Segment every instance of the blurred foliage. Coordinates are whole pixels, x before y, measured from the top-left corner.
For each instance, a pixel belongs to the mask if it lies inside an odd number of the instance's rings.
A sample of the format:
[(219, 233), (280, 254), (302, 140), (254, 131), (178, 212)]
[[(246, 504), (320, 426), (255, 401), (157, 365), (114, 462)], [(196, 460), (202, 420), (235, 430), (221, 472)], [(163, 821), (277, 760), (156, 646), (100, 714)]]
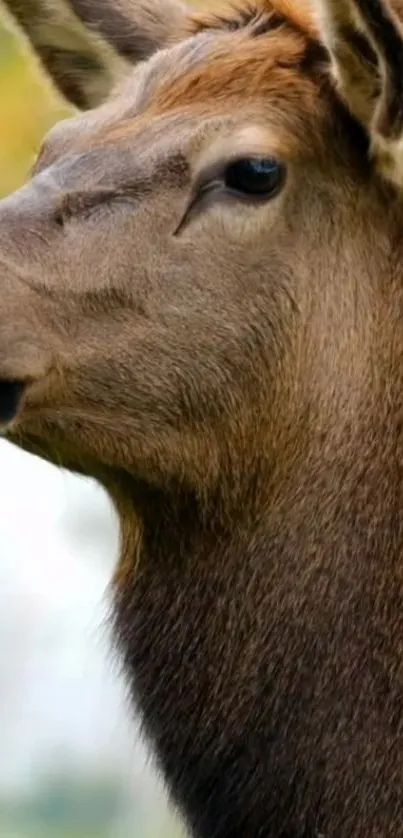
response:
[[(26, 178), (44, 135), (56, 121), (68, 115), (69, 111), (64, 102), (59, 99), (52, 86), (41, 74), (24, 41), (17, 36), (0, 7), (0, 197), (21, 185)], [(5, 19), (7, 26), (2, 25)]]
[(70, 775), (59, 774), (41, 788), (34, 791), (31, 796), (17, 802), (3, 801), (0, 807), (2, 815), (0, 822), (1, 834), (6, 835), (12, 834), (20, 838), (39, 836), (43, 838), (82, 836), (86, 838), (110, 838), (121, 805), (120, 792), (117, 783), (104, 781), (96, 782), (91, 778), (72, 779)]
[(150, 802), (137, 798), (127, 814), (122, 806), (122, 792), (120, 784), (116, 778), (104, 774), (99, 777), (77, 776), (72, 777), (70, 773), (59, 772), (33, 791), (31, 795), (21, 800), (0, 800), (0, 834), (6, 838), (66, 838), (131, 838), (180, 838), (176, 825), (167, 823), (166, 818), (159, 818), (157, 810), (152, 825), (147, 808)]

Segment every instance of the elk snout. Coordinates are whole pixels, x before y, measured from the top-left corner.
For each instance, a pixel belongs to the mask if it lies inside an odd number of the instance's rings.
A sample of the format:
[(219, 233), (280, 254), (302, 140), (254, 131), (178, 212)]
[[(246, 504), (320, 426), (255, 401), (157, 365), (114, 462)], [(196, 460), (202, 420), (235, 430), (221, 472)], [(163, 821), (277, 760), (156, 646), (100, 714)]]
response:
[(2, 425), (6, 426), (15, 419), (18, 413), (19, 407), (21, 403), (24, 390), (24, 383), (17, 381), (9, 381), (5, 380), (0, 382), (0, 428)]
[(32, 204), (25, 200), (26, 189), (0, 202), (0, 432), (4, 432), (17, 417), (23, 406), (26, 391), (36, 382), (44, 377), (50, 364), (49, 353), (47, 348), (45, 312), (38, 282), (38, 267), (33, 272), (32, 265), (36, 263), (32, 258), (30, 233), (34, 228), (35, 219), (32, 210)]
[(24, 339), (21, 333), (23, 329), (28, 333), (30, 328), (29, 317), (29, 306), (25, 312), (26, 321), (24, 324), (22, 317), (16, 319), (14, 327), (2, 328), (1, 320), (3, 308), (0, 290), (0, 432), (4, 431), (17, 417), (22, 409), (26, 393), (39, 382), (45, 378), (49, 365), (42, 347), (32, 339)]
[(41, 329), (31, 295), (19, 287), (19, 279), (15, 279), (15, 294), (11, 289), (9, 280), (4, 294), (0, 262), (0, 432), (2, 432), (17, 418), (30, 391), (46, 378), (51, 365), (50, 355), (45, 346), (46, 328)]

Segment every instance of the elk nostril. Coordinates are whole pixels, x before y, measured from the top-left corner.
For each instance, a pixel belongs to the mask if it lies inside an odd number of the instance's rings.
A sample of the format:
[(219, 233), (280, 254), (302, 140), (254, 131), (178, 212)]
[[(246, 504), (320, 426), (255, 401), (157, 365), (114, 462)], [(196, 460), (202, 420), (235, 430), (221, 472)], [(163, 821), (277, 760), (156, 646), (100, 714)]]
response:
[(0, 424), (5, 424), (12, 421), (17, 415), (25, 385), (20, 381), (0, 380)]

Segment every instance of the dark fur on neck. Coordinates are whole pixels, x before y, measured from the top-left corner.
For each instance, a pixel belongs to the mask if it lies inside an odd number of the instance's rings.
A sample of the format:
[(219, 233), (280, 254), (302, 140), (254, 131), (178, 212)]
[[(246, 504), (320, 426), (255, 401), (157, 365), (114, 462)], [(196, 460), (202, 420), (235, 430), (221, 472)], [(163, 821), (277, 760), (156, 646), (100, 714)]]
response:
[(193, 499), (174, 493), (143, 490), (134, 492), (134, 505), (142, 534), (134, 536), (139, 559), (136, 574), (116, 589), (116, 631), (144, 723), (169, 784), (196, 837), (215, 838), (393, 838), (401, 833), (402, 792), (401, 777), (403, 688), (402, 517), (403, 492), (401, 427), (391, 421), (386, 402), (377, 428), (369, 418), (362, 423), (359, 450), (357, 434), (345, 443), (346, 447), (314, 449), (277, 491), (262, 520), (252, 523), (247, 500), (230, 526), (222, 526), (213, 512), (208, 525)]

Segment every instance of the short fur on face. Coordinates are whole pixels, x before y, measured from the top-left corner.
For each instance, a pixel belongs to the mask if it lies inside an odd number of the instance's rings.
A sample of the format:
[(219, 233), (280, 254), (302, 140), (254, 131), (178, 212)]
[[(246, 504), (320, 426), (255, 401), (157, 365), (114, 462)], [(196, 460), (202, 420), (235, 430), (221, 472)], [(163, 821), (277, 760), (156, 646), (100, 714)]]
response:
[[(144, 726), (174, 800), (196, 838), (396, 838), (402, 833), (403, 645), (403, 443), (402, 430), (403, 354), (401, 102), (401, 5), (365, 0), (259, 0), (196, 14), (171, 0), (6, 0), (60, 90), (84, 112), (54, 127), (46, 139), (27, 186), (0, 203), (0, 412), (7, 438), (30, 452), (101, 481), (120, 513), (121, 552), (113, 583), (116, 638)], [(258, 196), (237, 187), (233, 166), (256, 160), (270, 162), (276, 188)]]

